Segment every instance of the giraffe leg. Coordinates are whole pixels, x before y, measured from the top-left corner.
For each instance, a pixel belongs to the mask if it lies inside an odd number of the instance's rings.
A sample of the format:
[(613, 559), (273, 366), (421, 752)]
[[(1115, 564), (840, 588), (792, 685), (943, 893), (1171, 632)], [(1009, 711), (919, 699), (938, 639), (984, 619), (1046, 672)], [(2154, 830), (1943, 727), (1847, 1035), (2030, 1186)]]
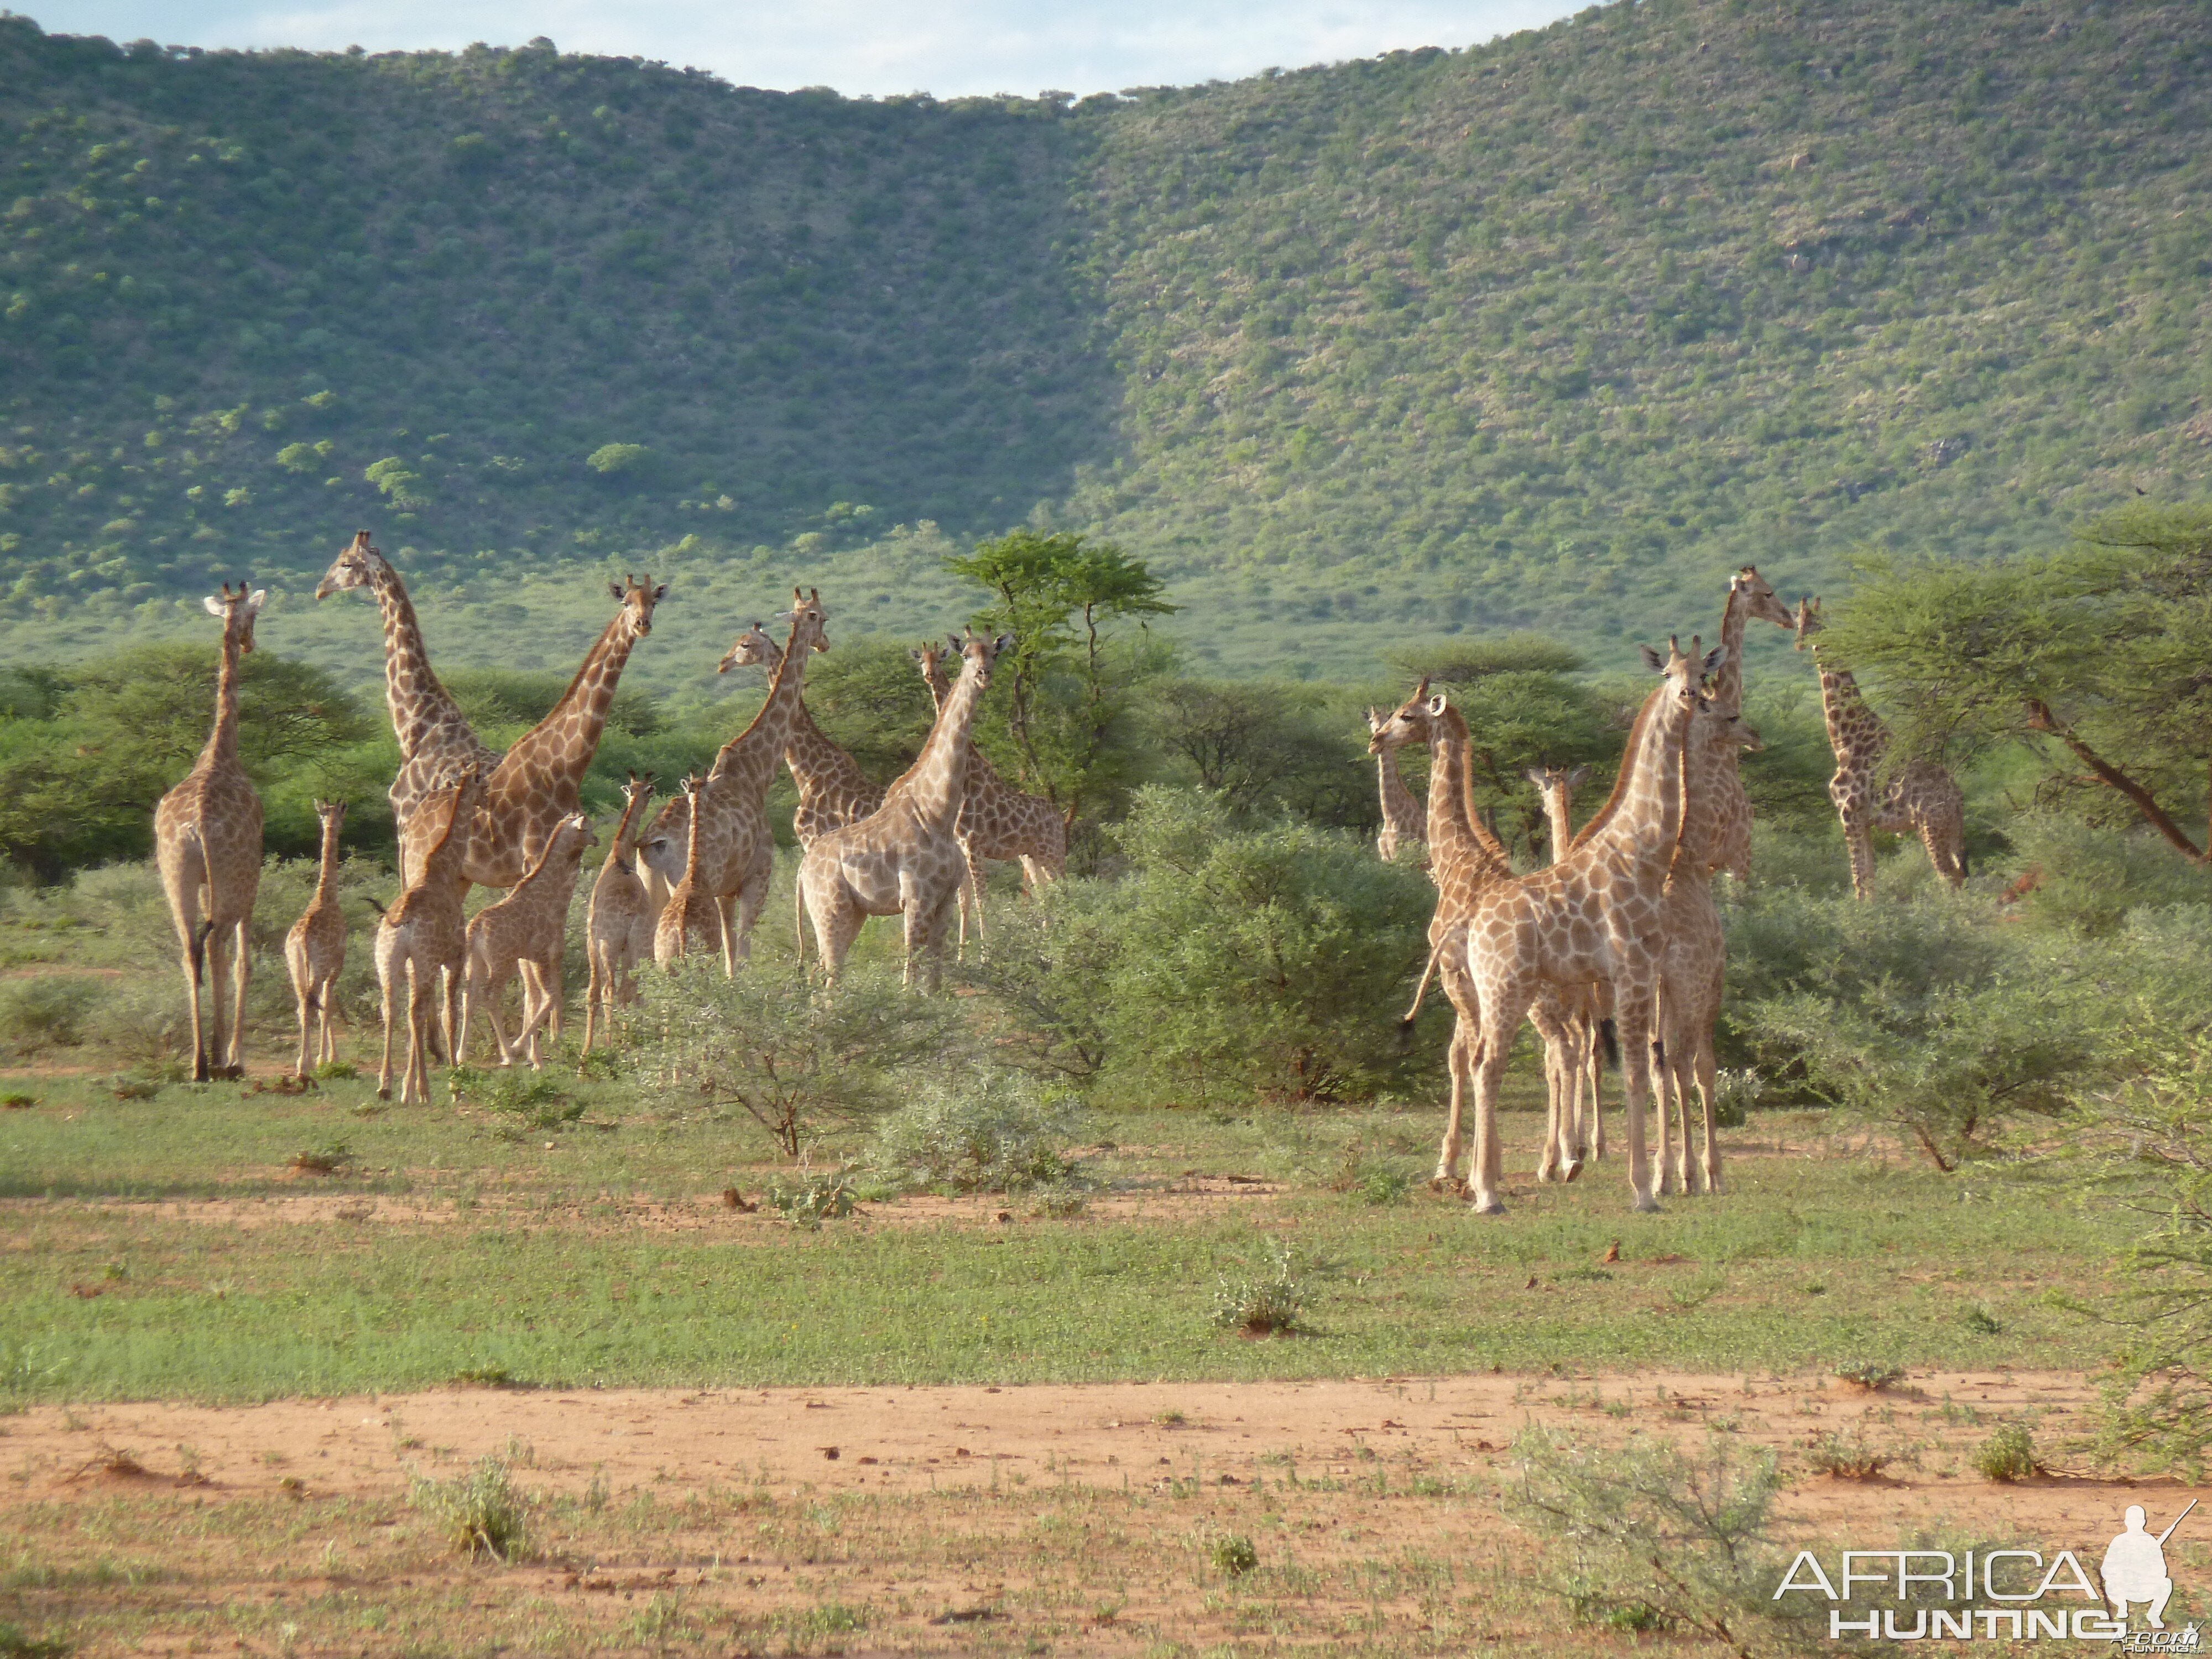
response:
[(565, 943), (556, 937), (550, 957), (538, 965), (540, 992), (549, 1004), (546, 1029), (550, 1041), (557, 1042), (562, 1034), (565, 1015), (563, 983)]
[(209, 933), (206, 961), (208, 983), (210, 1077), (218, 1079), (228, 1075), (229, 1068), (229, 1024), (225, 1017), (225, 981), (231, 977), (229, 955), (231, 935), (228, 928), (216, 928)]
[(397, 963), (387, 960), (380, 949), (378, 961), (383, 1029), (382, 1052), (377, 1091), (378, 1098), (387, 1101), (391, 1098), (392, 1060), (397, 1010), (395, 973), (406, 971)]
[(1633, 1209), (1645, 1213), (1660, 1209), (1654, 1193), (1645, 1134), (1644, 1113), (1653, 1079), (1651, 1045), (1657, 995), (1650, 969), (1640, 975), (1619, 978), (1614, 982), (1615, 1017), (1623, 1057), (1624, 1107)]
[(1459, 1190), (1465, 1186), (1459, 1168), (1464, 1152), (1462, 1129), (1466, 1084), (1473, 1068), (1471, 1023), (1464, 1019), (1457, 1020), (1448, 1049), (1449, 1103), (1446, 1129), (1440, 1150), (1437, 1170), (1429, 1184), (1435, 1190)]
[(1653, 1149), (1655, 1170), (1655, 1190), (1658, 1196), (1667, 1196), (1674, 1190), (1671, 1163), (1672, 1140), (1668, 1088), (1669, 1074), (1663, 1037), (1655, 1033), (1650, 1047), (1651, 1090), (1656, 1139)]
[(247, 995), (252, 971), (252, 954), (251, 947), (250, 916), (241, 917), (235, 926), (234, 946), (234, 987), (227, 1066), (232, 1075), (243, 1076), (245, 1058), (244, 1035)]
[(400, 1093), (401, 1105), (427, 1103), (427, 1065), (425, 1058), (430, 988), (417, 963), (410, 962), (408, 968), (409, 984), (408, 1007), (409, 1042)]
[(975, 852), (971, 846), (963, 845), (962, 849), (965, 868), (965, 892), (968, 904), (974, 915), (975, 934), (980, 955), (986, 936), (982, 896), (983, 861)]
[(1474, 1068), (1475, 1127), (1468, 1206), (1474, 1214), (1495, 1215), (1505, 1212), (1498, 1193), (1502, 1183), (1502, 1157), (1497, 1137), (1496, 1116), (1497, 1101), (1512, 1041), (1528, 1012), (1529, 993), (1515, 983), (1486, 983), (1480, 986), (1481, 1010), (1480, 1054)]
[(1570, 1156), (1569, 1140), (1573, 1100), (1569, 1064), (1570, 1042), (1565, 1026), (1552, 998), (1541, 994), (1532, 1001), (1528, 1017), (1535, 1026), (1544, 1048), (1547, 1079), (1552, 1096), (1549, 1115), (1549, 1137), (1543, 1160), (1552, 1173), (1539, 1177), (1565, 1182), (1579, 1173), (1580, 1164)]
[(611, 988), (609, 982), (611, 977), (606, 962), (607, 948), (597, 940), (587, 945), (586, 1019), (582, 1038), (581, 1054), (589, 1054), (593, 1046), (597, 1022)]
[(1704, 1123), (1703, 1172), (1705, 1191), (1716, 1196), (1723, 1191), (1720, 1153), (1717, 1138), (1716, 1052), (1710, 1027), (1700, 1036), (1693, 1059), (1696, 1081), (1700, 1097)]
[(1916, 817), (1916, 827), (1931, 865), (1937, 873), (1954, 890), (1961, 887), (1966, 878), (1963, 856), (1963, 823), (1939, 821), (1936, 817), (1925, 814)]
[[(452, 1042), (458, 1016), (458, 1004), (461, 986), (461, 964), (456, 961), (435, 970), (439, 976), (435, 986), (441, 993), (439, 1012), (447, 1043), (448, 1053), (452, 1052)], [(428, 1103), (428, 1066), (426, 1062), (422, 1075), (422, 1096), (424, 1104)]]
[(736, 952), (738, 962), (750, 962), (751, 937), (770, 896), (772, 869), (745, 883), (736, 896)]
[(334, 1003), (336, 975), (325, 978), (319, 988), (319, 1001), (320, 1035), (319, 1063), (333, 1065), (337, 1060), (337, 1017)]
[(733, 979), (739, 957), (749, 954), (749, 950), (740, 948), (735, 911), (737, 896), (733, 893), (714, 895), (714, 902), (719, 922), (720, 949), (726, 977)]
[(203, 925), (198, 904), (199, 878), (198, 870), (182, 856), (164, 857), (161, 872), (179, 942), (181, 967), (186, 983), (194, 1054), (192, 1077), (195, 1082), (209, 1081), (210, 1062), (204, 1030), (205, 1012), (203, 1002), (203, 978), (205, 971), (208, 931)]
[(1854, 897), (1863, 901), (1873, 899), (1875, 863), (1869, 829), (1863, 817), (1853, 813), (1845, 815), (1842, 820), (1847, 847)]
[(1674, 1152), (1674, 1172), (1678, 1189), (1686, 1195), (1693, 1195), (1699, 1190), (1692, 1155), (1690, 1094), (1693, 1076), (1692, 1043), (1685, 1040), (1685, 1034), (1679, 1030), (1671, 1034), (1667, 1059), (1678, 1139)]

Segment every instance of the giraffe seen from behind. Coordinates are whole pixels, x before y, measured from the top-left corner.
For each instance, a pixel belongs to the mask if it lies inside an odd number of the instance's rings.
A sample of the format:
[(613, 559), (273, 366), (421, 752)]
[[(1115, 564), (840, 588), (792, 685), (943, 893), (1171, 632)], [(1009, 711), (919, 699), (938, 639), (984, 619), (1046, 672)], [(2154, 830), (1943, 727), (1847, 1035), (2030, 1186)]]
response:
[(1818, 671), (1824, 716), (1837, 768), (1827, 786), (1845, 835), (1854, 895), (1862, 901), (1875, 896), (1872, 832), (1917, 833), (1937, 875), (1956, 890), (1968, 874), (1964, 850), (1963, 793), (1947, 768), (1932, 760), (1911, 759), (1881, 781), (1888, 745), (1887, 730), (1866, 702), (1851, 672), (1832, 661), (1814, 641), (1822, 626), (1818, 599), (1802, 599), (1793, 621), (1798, 650), (1811, 650)]
[[(1606, 1151), (1601, 1103), (1604, 1039), (1612, 1018), (1609, 987), (1594, 982), (1563, 994), (1577, 1048), (1577, 1109), (1570, 1128), (1576, 1158), (1603, 1159)], [(1592, 769), (1586, 763), (1566, 768), (1529, 768), (1524, 775), (1538, 792), (1547, 817), (1549, 862), (1557, 863), (1571, 848), (1575, 838), (1571, 813), (1573, 793), (1589, 776)]]
[[(321, 829), (317, 885), (307, 906), (286, 934), (285, 957), (295, 997), (300, 1036), (295, 1075), (304, 1079), (313, 1065), (331, 1063), (337, 1059), (335, 981), (343, 970), (349, 931), (337, 890), (337, 876), (342, 856), (339, 839), (348, 805), (344, 800), (313, 802)], [(311, 1016), (320, 1022), (311, 1060)]]
[(467, 945), (464, 899), (469, 883), (464, 868), (469, 828), (483, 793), (483, 779), (471, 767), (453, 786), (426, 801), (421, 817), (426, 829), (415, 874), (379, 924), (374, 945), (383, 1017), (383, 1044), (378, 1088), (379, 1098), (391, 1099), (392, 1050), (403, 988), (406, 994), (407, 1048), (400, 1088), (400, 1103), (427, 1104), (434, 999), (447, 1054), (453, 1056), (457, 1006)]
[(643, 813), (655, 787), (653, 777), (631, 772), (623, 788), (623, 806), (608, 855), (597, 878), (589, 903), (586, 930), (587, 962), (586, 1016), (581, 1050), (587, 1054), (593, 1047), (599, 1023), (611, 1018), (614, 1007), (635, 1000), (631, 973), (640, 962), (652, 958), (657, 911), (636, 865), (636, 839), (643, 826)]
[[(189, 774), (159, 800), (153, 817), (155, 860), (179, 944), (189, 997), (195, 1081), (242, 1073), (244, 1017), (251, 971), (249, 931), (263, 858), (263, 807), (239, 757), (238, 726), (241, 657), (253, 650), (253, 623), (268, 595), (241, 582), (204, 600), (204, 609), (222, 623), (212, 731)], [(234, 975), (229, 1021), (226, 1027), (223, 1002), (227, 967)]]

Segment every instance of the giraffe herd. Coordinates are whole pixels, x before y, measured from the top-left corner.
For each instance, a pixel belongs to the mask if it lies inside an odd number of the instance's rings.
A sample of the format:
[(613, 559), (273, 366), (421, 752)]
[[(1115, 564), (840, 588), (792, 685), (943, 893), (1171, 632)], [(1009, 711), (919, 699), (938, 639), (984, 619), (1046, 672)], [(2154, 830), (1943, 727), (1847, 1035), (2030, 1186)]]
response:
[[(1502, 1212), (1497, 1099), (1508, 1054), (1524, 1018), (1542, 1038), (1550, 1108), (1539, 1178), (1570, 1181), (1607, 1148), (1598, 1091), (1601, 1048), (1620, 1052), (1630, 1187), (1639, 1211), (1668, 1192), (1721, 1191), (1713, 1036), (1726, 963), (1712, 874), (1748, 875), (1751, 813), (1737, 759), (1761, 740), (1741, 719), (1744, 632), (1753, 617), (1788, 630), (1814, 654), (1837, 770), (1828, 787), (1846, 833), (1856, 896), (1870, 896), (1870, 830), (1917, 830), (1938, 873), (1955, 887), (1964, 880), (1962, 794), (1942, 766), (1917, 761), (1882, 776), (1887, 737), (1848, 673), (1821, 656), (1817, 600), (1788, 609), (1753, 566), (1731, 579), (1717, 647), (1643, 653), (1661, 681), (1638, 712), (1611, 796), (1577, 832), (1570, 803), (1588, 768), (1530, 769), (1551, 826), (1552, 862), (1522, 873), (1472, 804), (1467, 721), (1426, 679), (1391, 714), (1366, 711), (1382, 805), (1382, 856), (1416, 846), (1437, 895), (1415, 1012), (1432, 975), (1452, 1004), (1449, 1109), (1435, 1182), (1464, 1188), (1476, 1213)], [(970, 739), (977, 708), (1010, 638), (965, 634), (912, 653), (938, 708), (927, 741), (906, 774), (878, 787), (812, 720), (803, 699), (807, 659), (830, 648), (819, 592), (794, 590), (781, 645), (756, 621), (718, 665), (768, 669), (768, 695), (755, 718), (647, 822), (654, 780), (634, 775), (588, 905), (586, 1051), (635, 993), (639, 964), (714, 951), (734, 975), (766, 902), (773, 852), (766, 798), (781, 763), (798, 786), (799, 908), (831, 984), (868, 915), (902, 917), (908, 982), (936, 989), (951, 927), (981, 922), (979, 871), (986, 860), (1019, 863), (1031, 890), (1064, 872), (1067, 825), (1050, 803), (1007, 785)], [(394, 1046), (405, 1023), (399, 1099), (427, 1103), (431, 1060), (466, 1054), (473, 1024), (489, 1025), (499, 1064), (543, 1063), (541, 1033), (559, 1036), (566, 918), (593, 830), (579, 798), (622, 672), (668, 588), (647, 579), (610, 585), (617, 609), (556, 707), (502, 755), (485, 746), (434, 672), (404, 581), (362, 532), (340, 553), (315, 593), (368, 589), (383, 620), (386, 700), (402, 761), (388, 793), (398, 832), (401, 892), (374, 932), (384, 1026), (379, 1094), (391, 1095)], [(193, 1030), (195, 1079), (240, 1075), (250, 955), (246, 935), (261, 871), (262, 808), (237, 753), (240, 665), (267, 594), (240, 584), (204, 601), (222, 627), (214, 729), (191, 772), (155, 808), (156, 858), (182, 951)], [(299, 1023), (298, 1074), (335, 1056), (332, 996), (348, 941), (336, 890), (343, 802), (315, 803), (323, 831), (315, 894), (284, 943)], [(1417, 743), (1430, 751), (1426, 803), (1401, 778), (1398, 751)], [(521, 1015), (511, 1039), (497, 1010), (505, 983), (521, 978)], [(1696, 1087), (1704, 1116), (1702, 1156), (1692, 1164), (1689, 1091)], [(464, 901), (472, 884), (507, 890), (469, 920)], [(1658, 1106), (1656, 1161), (1644, 1127), (1647, 1098)]]

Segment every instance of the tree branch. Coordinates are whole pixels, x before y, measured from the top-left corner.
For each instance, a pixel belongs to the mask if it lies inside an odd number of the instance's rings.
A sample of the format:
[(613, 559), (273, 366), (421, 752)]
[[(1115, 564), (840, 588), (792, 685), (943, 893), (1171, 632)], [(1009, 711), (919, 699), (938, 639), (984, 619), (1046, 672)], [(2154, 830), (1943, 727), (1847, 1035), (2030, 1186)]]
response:
[(2055, 736), (2104, 782), (2126, 796), (2151, 825), (2193, 862), (2206, 863), (2208, 856), (2163, 810), (2148, 791), (2094, 750), (2039, 698), (2026, 699), (2029, 729)]

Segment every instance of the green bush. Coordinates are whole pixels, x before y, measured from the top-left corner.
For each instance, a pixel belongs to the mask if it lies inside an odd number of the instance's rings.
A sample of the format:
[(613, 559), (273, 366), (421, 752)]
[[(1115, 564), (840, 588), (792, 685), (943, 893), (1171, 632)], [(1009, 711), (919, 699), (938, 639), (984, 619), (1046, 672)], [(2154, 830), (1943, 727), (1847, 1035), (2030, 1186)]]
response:
[(47, 975), (0, 981), (0, 1042), (19, 1054), (32, 1054), (48, 1048), (74, 1047), (82, 1042), (87, 1015), (101, 997), (103, 988), (98, 980), (79, 975)]
[(901, 1182), (954, 1193), (984, 1191), (1012, 1192), (1066, 1183), (1072, 1170), (1066, 1152), (1081, 1129), (1079, 1103), (1065, 1091), (1048, 1092), (1020, 1073), (981, 1069), (950, 1080), (928, 1076), (920, 1082), (912, 1098), (878, 1126), (870, 1158), (872, 1167)]
[(494, 1455), (479, 1459), (466, 1475), (443, 1481), (416, 1474), (410, 1480), (410, 1501), (412, 1506), (428, 1516), (448, 1547), (468, 1556), (483, 1555), (504, 1564), (521, 1559), (528, 1553), (529, 1501), (513, 1484), (508, 1463)]
[(1972, 1456), (1973, 1466), (1986, 1480), (2001, 1483), (2012, 1483), (2041, 1473), (2044, 1467), (2037, 1457), (2033, 1436), (2024, 1425), (2015, 1424), (2002, 1426), (1978, 1448)]
[(1298, 1330), (1310, 1294), (1306, 1280), (1297, 1273), (1291, 1248), (1279, 1240), (1270, 1240), (1267, 1248), (1268, 1265), (1264, 1270), (1218, 1279), (1212, 1304), (1212, 1320), (1215, 1325), (1254, 1337), (1291, 1334)]

